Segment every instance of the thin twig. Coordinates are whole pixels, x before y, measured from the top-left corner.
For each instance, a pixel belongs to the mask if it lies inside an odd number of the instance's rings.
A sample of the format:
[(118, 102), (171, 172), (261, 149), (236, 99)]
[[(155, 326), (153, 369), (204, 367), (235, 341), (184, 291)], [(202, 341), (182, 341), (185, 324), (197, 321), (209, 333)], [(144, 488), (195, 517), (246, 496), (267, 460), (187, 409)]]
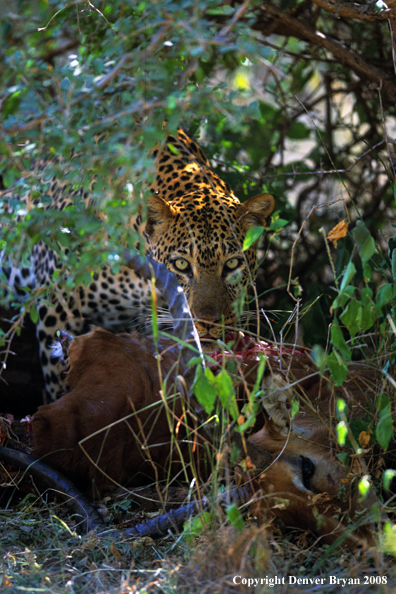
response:
[(230, 21), (218, 34), (217, 38), (227, 37), (231, 30), (236, 24), (243, 16), (248, 9), (250, 5), (250, 0), (246, 0), (239, 8), (234, 15)]
[(318, 204), (313, 205), (303, 222), (294, 240), (291, 251), (291, 258), (290, 262), (288, 282), (287, 287), (287, 291), (294, 301), (298, 302), (299, 299), (294, 297), (294, 296), (290, 290), (292, 270), (293, 268), (294, 253), (296, 245), (301, 234), (304, 228), (306, 223), (314, 211), (320, 208), (325, 208), (331, 206), (340, 202), (344, 202), (342, 198), (339, 198), (326, 203)]
[(338, 169), (322, 170), (310, 171), (298, 172), (294, 171), (268, 175), (264, 176), (267, 178), (272, 178), (296, 176), (318, 175), (341, 174), (349, 173), (361, 160), (382, 145), (387, 143), (396, 145), (396, 141), (387, 139), (381, 141), (363, 153), (348, 167), (344, 169)]

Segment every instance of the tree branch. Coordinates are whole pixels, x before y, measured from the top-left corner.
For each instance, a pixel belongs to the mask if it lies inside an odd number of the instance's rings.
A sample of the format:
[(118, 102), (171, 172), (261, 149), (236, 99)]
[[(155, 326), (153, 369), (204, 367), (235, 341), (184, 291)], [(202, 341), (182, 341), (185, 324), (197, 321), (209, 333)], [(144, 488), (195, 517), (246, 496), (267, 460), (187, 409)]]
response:
[(310, 27), (290, 15), (278, 9), (269, 2), (264, 0), (260, 9), (263, 16), (263, 23), (257, 21), (255, 28), (258, 28), (265, 36), (268, 32), (268, 22), (264, 22), (264, 17), (270, 17), (273, 21), (274, 26), (270, 32), (282, 35), (293, 36), (329, 51), (334, 57), (336, 61), (351, 69), (361, 78), (374, 83), (383, 89), (391, 100), (396, 101), (396, 82), (393, 77), (382, 70), (368, 63), (353, 51), (347, 48), (341, 43)]
[(350, 4), (346, 4), (337, 0), (310, 0), (316, 5), (324, 10), (333, 14), (338, 18), (341, 17), (352, 18), (356, 20), (370, 21), (383, 20), (388, 19), (390, 14), (392, 11), (389, 9), (384, 9), (379, 12), (374, 8), (374, 5), (364, 4), (366, 5)]

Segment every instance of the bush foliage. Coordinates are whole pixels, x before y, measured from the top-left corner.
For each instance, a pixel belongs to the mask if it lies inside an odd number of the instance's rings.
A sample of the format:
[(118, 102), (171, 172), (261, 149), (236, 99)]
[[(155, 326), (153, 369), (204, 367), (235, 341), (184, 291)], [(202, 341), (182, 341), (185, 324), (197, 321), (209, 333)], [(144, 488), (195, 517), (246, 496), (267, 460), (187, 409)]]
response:
[[(120, 243), (133, 245), (135, 238), (126, 224), (131, 214), (144, 207), (153, 166), (147, 151), (164, 138), (163, 121), (171, 132), (181, 123), (200, 136), (200, 140), (217, 169), (242, 200), (264, 190), (274, 194), (277, 203), (271, 245), (257, 279), (261, 305), (268, 310), (291, 311), (298, 300), (306, 345), (327, 344), (330, 306), (337, 293), (333, 273), (340, 279), (367, 237), (372, 237), (361, 260), (367, 271), (372, 261), (374, 273), (369, 279), (358, 260), (355, 279), (363, 286), (359, 299), (367, 304), (384, 274), (391, 281), (386, 254), (386, 239), (393, 235), (394, 177), (393, 160), (396, 84), (393, 77), (392, 38), (388, 31), (389, 10), (380, 2), (361, 11), (346, 4), (333, 11), (329, 2), (254, 1), (221, 5), (216, 2), (127, 2), (120, 0), (108, 3), (42, 1), (35, 3), (15, 0), (1, 12), (2, 110), (0, 145), (3, 188), (40, 198), (38, 206), (28, 205), (28, 215), (19, 219), (18, 199), (12, 202), (13, 215), (0, 206), (3, 225), (0, 249), (22, 262), (39, 238), (59, 251), (59, 246), (71, 248), (60, 253), (71, 273), (69, 283), (89, 282), (95, 268), (108, 259)], [(34, 175), (40, 158), (56, 157), (52, 172), (67, 185), (92, 189), (95, 210), (78, 203), (61, 213), (45, 211), (47, 186), (39, 187)], [(323, 235), (345, 218), (349, 225), (348, 234), (330, 254)], [(290, 314), (269, 315), (278, 333)], [(351, 300), (348, 312), (354, 318), (356, 300)], [(390, 300), (385, 288), (378, 299)], [(371, 326), (364, 315), (363, 331)], [(342, 308), (348, 294), (343, 291)], [(98, 218), (98, 207), (105, 217)]]

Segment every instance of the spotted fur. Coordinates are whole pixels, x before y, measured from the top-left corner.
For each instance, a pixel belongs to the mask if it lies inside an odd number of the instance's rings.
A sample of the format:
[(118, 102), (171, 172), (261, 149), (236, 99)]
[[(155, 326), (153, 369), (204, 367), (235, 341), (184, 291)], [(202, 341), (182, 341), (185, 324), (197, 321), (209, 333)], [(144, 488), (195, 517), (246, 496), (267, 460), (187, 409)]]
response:
[[(271, 195), (261, 194), (241, 204), (227, 184), (212, 171), (209, 162), (200, 148), (188, 134), (180, 129), (176, 137), (168, 136), (164, 146), (155, 150), (157, 174), (151, 189), (144, 234), (149, 252), (156, 260), (163, 262), (176, 273), (180, 284), (185, 290), (200, 338), (210, 351), (214, 339), (222, 336), (224, 326), (235, 326), (236, 320), (233, 303), (253, 279), (256, 262), (256, 245), (243, 252), (242, 243), (248, 229), (256, 225), (264, 225), (275, 204)], [(39, 320), (37, 327), (41, 360), (48, 393), (53, 400), (59, 393), (59, 376), (61, 360), (52, 356), (57, 330), (65, 330), (80, 334), (87, 330), (89, 324), (95, 324), (112, 331), (121, 331), (130, 328), (131, 321), (137, 318), (143, 323), (149, 306), (151, 290), (149, 284), (136, 276), (133, 271), (125, 267), (114, 276), (107, 267), (95, 272), (92, 283), (87, 287), (78, 287), (69, 296), (64, 295), (60, 286), (54, 285), (51, 299), (38, 304)], [(53, 285), (52, 276), (58, 264), (56, 254), (41, 242), (34, 247), (29, 281), (36, 286)], [(90, 195), (56, 179), (45, 180), (44, 172), (39, 174), (40, 182), (47, 185), (46, 192), (52, 199), (51, 208), (63, 209), (74, 201), (77, 196), (89, 202)], [(22, 272), (15, 275), (15, 288), (27, 284)], [(137, 230), (139, 224), (137, 220), (130, 224)]]

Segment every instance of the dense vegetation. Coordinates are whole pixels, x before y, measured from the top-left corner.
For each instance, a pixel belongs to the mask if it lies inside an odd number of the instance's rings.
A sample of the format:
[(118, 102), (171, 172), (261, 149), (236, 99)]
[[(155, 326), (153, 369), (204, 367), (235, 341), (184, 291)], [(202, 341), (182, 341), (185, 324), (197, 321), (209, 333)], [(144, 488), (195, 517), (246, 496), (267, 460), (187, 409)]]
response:
[[(26, 263), (32, 245), (41, 239), (56, 250), (70, 271), (69, 284), (89, 283), (95, 268), (108, 261), (118, 268), (117, 249), (121, 243), (132, 247), (136, 240), (126, 223), (133, 212), (144, 211), (153, 164), (148, 152), (168, 131), (174, 131), (181, 123), (195, 133), (209, 158), (241, 200), (266, 190), (276, 197), (276, 210), (264, 243), (257, 284), (260, 305), (265, 311), (260, 330), (264, 337), (293, 341), (296, 336), (312, 348), (319, 363), (328, 365), (337, 384), (343, 382), (346, 360), (375, 357), (376, 364), (391, 376), (394, 363), (396, 253), (394, 249), (395, 204), (396, 62), (396, 9), (380, 0), (366, 5), (326, 0), (250, 0), (220, 3), (216, 0), (184, 0), (68, 2), (16, 0), (1, 3), (0, 169), (2, 188), (0, 195), (0, 252), (3, 258)], [(40, 158), (54, 158), (55, 175), (66, 183), (92, 190), (95, 207), (78, 204), (61, 212), (44, 210), (48, 201), (36, 185), (34, 173)], [(393, 388), (380, 400), (375, 438), (386, 451), (392, 434)], [(3, 204), (2, 197), (12, 187), (21, 195), (31, 191), (27, 214), (17, 198), (11, 202), (12, 212)], [(10, 339), (19, 329), (21, 319), (17, 313), (13, 324), (3, 324), (2, 337), (6, 355), (11, 347)], [(14, 298), (7, 292), (5, 279), (0, 277), (0, 305), (9, 307)], [(20, 310), (37, 320), (33, 293)]]
[[(76, 274), (69, 282), (88, 281), (93, 269), (106, 259), (111, 249), (122, 241), (132, 245), (134, 238), (124, 224), (132, 211), (144, 206), (152, 165), (146, 151), (164, 136), (163, 123), (166, 119), (168, 131), (182, 124), (200, 133), (208, 154), (241, 199), (266, 189), (276, 196), (278, 214), (271, 228), (276, 231), (259, 280), (259, 291), (266, 309), (291, 310), (296, 302), (286, 291), (299, 298), (304, 309), (304, 338), (307, 345), (326, 344), (329, 306), (335, 295), (333, 274), (324, 235), (340, 220), (364, 221), (382, 255), (386, 254), (386, 241), (392, 233), (394, 191), (393, 146), (396, 86), (386, 8), (378, 12), (372, 7), (364, 11), (320, 2), (285, 3), (247, 2), (233, 6), (204, 3), (141, 2), (132, 7), (123, 1), (108, 4), (40, 2), (33, 4), (20, 1), (2, 14), (2, 129), (1, 140), (3, 188), (9, 188), (30, 169), (37, 155), (63, 157), (56, 170), (62, 179), (89, 188), (95, 178), (94, 197), (106, 214), (105, 224), (83, 205), (74, 212), (52, 213), (53, 225), (44, 211), (45, 199), (22, 222), (2, 212), (2, 219), (10, 223), (2, 233), (2, 248), (18, 259), (25, 259), (29, 247), (40, 238), (54, 246), (71, 246), (66, 263)], [(342, 272), (357, 244), (351, 233), (331, 256), (337, 276)], [(25, 176), (21, 192), (31, 188), (35, 178)], [(100, 240), (111, 228), (112, 246)], [(74, 248), (83, 245), (85, 253), (77, 259)], [(383, 258), (377, 253), (377, 266), (384, 267)], [(124, 206), (133, 191), (132, 207)], [(285, 321), (285, 315), (275, 327), (278, 331)], [(72, 151), (80, 155), (70, 161)]]

